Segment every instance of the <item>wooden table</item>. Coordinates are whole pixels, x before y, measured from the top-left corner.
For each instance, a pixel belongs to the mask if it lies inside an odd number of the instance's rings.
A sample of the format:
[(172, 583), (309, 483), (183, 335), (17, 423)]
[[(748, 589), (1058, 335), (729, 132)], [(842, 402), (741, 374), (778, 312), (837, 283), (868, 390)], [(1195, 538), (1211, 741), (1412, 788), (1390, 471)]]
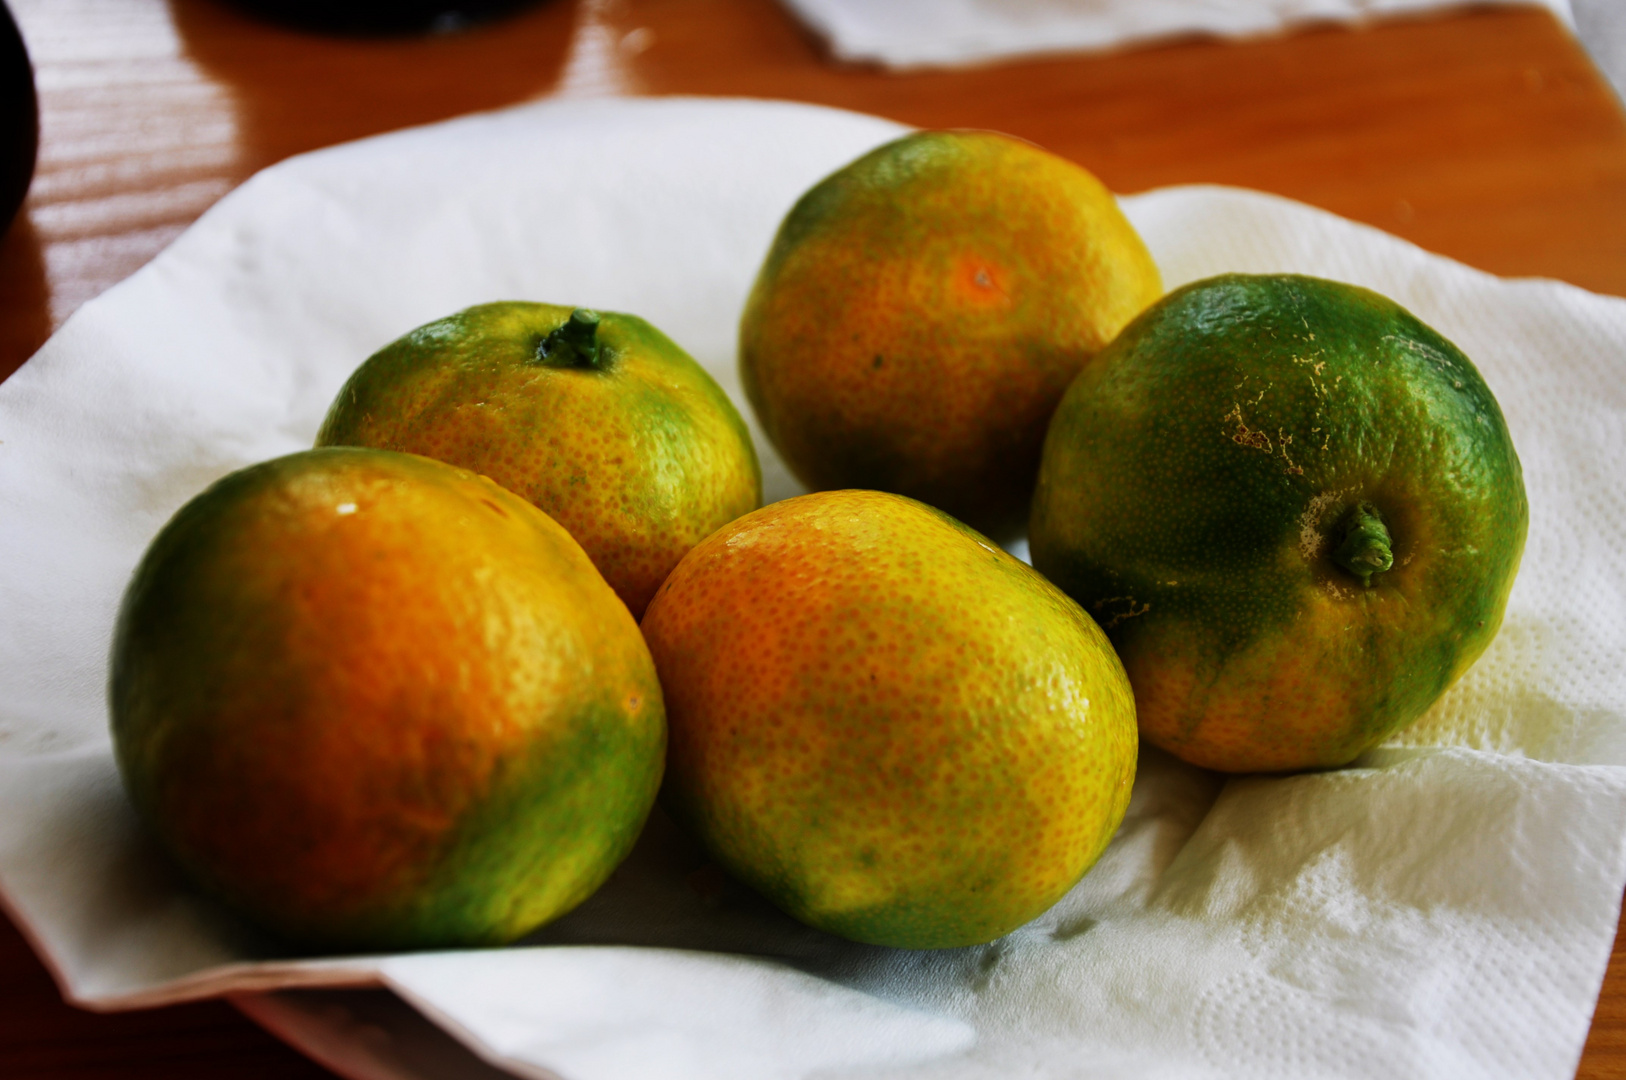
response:
[[(266, 26), (209, 0), (10, 0), (35, 62), (42, 112), (41, 161), (26, 209), (0, 243), (0, 378), (10, 374), (80, 305), (140, 267), (222, 195), (260, 168), (300, 151), (395, 128), (550, 95), (699, 93), (790, 98), (851, 108), (918, 125), (992, 127), (1021, 135), (1083, 163), (1122, 193), (1170, 183), (1217, 182), (1274, 191), (1383, 228), (1431, 249), (1499, 274), (1553, 276), (1596, 291), (1626, 296), (1626, 114), (1574, 41), (1543, 10), (1484, 9), (1236, 44), (1191, 39), (1109, 55), (1032, 61), (959, 72), (898, 76), (830, 63), (819, 44), (768, 0), (551, 0), (517, 17), (453, 36), (378, 41), (327, 39)], [(0, 1075), (8, 1078), (195, 1077), (303, 1078), (329, 1076), (218, 1002), (116, 1017), (90, 1015), (61, 1005), (47, 975), (15, 931), (0, 918)], [(1579, 1076), (1626, 1077), (1626, 959), (1616, 947)]]

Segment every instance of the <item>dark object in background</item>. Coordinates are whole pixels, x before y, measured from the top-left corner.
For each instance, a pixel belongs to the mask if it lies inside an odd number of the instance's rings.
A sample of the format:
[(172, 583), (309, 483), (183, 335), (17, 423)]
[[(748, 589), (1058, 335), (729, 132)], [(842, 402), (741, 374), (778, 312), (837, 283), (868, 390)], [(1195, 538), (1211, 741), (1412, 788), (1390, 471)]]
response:
[(32, 179), (38, 147), (38, 116), (32, 69), (23, 40), (8, 9), (0, 2), (0, 234), (7, 229), (22, 203)]
[(233, 6), (270, 21), (307, 30), (354, 35), (390, 35), (426, 32), (448, 32), (505, 15), (534, 4), (538, 0), (230, 0)]

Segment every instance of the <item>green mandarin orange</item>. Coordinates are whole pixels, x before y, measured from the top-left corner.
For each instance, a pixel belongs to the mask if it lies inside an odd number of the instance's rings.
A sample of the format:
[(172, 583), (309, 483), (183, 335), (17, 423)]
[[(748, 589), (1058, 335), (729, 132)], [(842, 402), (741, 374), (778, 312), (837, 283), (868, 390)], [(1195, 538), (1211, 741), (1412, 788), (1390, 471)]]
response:
[(637, 316), (534, 303), (506, 302), (480, 305), (415, 330), (367, 359), (342, 388), (318, 433), (317, 444), (366, 446), (422, 454), (486, 475), (545, 510), (574, 536), (636, 617), (683, 553), (716, 528), (761, 504), (761, 479), (757, 458), (743, 421), (716, 382), (671, 339)]
[(426, 458), (372, 449), (309, 450), (230, 474), (189, 503), (159, 533), (137, 569), (119, 613), (112, 656), (110, 703), (117, 761), (135, 808), (183, 868), (208, 890), (264, 927), (299, 943), (347, 950), (446, 947), (506, 942), (563, 913), (592, 893), (631, 848), (659, 787), (666, 738), (662, 700), (652, 661), (631, 616), (568, 533), (533, 506), (490, 481)]
[(1024, 528), (1046, 422), (1069, 381), (1131, 318), (1161, 294), (1160, 276), (1145, 247), (1105, 187), (1083, 168), (1020, 140), (988, 132), (928, 130), (885, 144), (821, 181), (799, 200), (782, 223), (750, 294), (739, 333), (742, 382), (764, 429), (796, 476), (811, 489), (868, 488), (899, 492), (939, 507), (999, 540), (1010, 539)]
[(1095, 862), (1124, 815), (1135, 770), (1137, 745), (1131, 689), (1103, 633), (1081, 609), (1037, 573), (947, 515), (904, 497), (868, 491), (823, 492), (775, 503), (720, 530), (685, 557), (650, 605), (642, 624), (666, 692), (671, 737), (664, 799), (727, 870), (814, 927), (864, 942), (912, 948), (952, 947), (988, 941), (1041, 914)]
[(1102, 621), (1134, 685), (1142, 736), (1192, 763), (1228, 771), (1275, 771), (1344, 764), (1421, 715), (1482, 652), (1497, 632), (1523, 549), (1528, 513), (1520, 465), (1498, 404), (1468, 357), (1393, 301), (1364, 289), (1308, 277), (1225, 275), (1178, 289), (1131, 324), (1071, 385), (1050, 426), (1034, 502), (1030, 542), (1034, 564)]

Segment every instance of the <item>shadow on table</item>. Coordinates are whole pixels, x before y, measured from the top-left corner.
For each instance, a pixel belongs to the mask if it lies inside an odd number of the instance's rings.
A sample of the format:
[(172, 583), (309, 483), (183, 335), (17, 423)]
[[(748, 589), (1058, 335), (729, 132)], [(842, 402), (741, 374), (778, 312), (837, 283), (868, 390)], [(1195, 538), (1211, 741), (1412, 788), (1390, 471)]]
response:
[(7, 378), (43, 344), (51, 334), (50, 294), (41, 242), (24, 206), (0, 240), (0, 281), (6, 282), (6, 290), (0, 300), (0, 382)]
[(557, 85), (567, 56), (576, 19), (576, 5), (565, 0), (550, 0), (512, 16), (454, 33), (378, 38), (327, 36), (285, 28), (243, 13), (218, 0), (170, 0), (173, 19), (187, 55), (234, 92), (238, 114), (238, 137), (246, 162), (255, 170), (297, 153), (393, 129), (439, 121), (470, 112), (495, 109), (539, 97)]

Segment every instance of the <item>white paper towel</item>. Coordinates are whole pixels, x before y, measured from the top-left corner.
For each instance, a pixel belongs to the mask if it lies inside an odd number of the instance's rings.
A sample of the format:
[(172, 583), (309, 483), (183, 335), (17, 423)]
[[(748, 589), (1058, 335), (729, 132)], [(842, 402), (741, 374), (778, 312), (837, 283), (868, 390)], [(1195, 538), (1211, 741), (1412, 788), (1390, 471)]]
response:
[(1100, 50), (1160, 38), (1193, 33), (1235, 37), (1259, 36), (1306, 23), (1353, 22), (1477, 3), (1534, 5), (1548, 8), (1566, 25), (1574, 25), (1569, 0), (883, 0), (782, 0), (800, 18), (827, 40), (833, 53), (842, 60), (879, 63), (895, 69), (968, 65), (1016, 57), (1081, 50)]
[[(1098, 867), (1049, 914), (987, 947), (920, 953), (854, 945), (797, 925), (745, 890), (693, 873), (703, 861), (658, 813), (630, 861), (584, 906), (515, 949), (310, 960), (288, 955), (187, 890), (136, 829), (111, 764), (102, 696), (111, 619), (130, 569), (166, 517), (216, 476), (308, 444), (331, 396), (359, 360), (406, 329), (476, 301), (525, 297), (638, 312), (672, 334), (739, 398), (732, 343), (743, 296), (780, 216), (810, 182), (900, 129), (874, 118), (790, 104), (672, 99), (549, 104), (463, 120), (306, 155), (264, 172), (225, 199), (147, 268), (82, 309), (0, 393), (0, 894), (75, 1001), (107, 1009), (273, 986), (385, 984), (488, 1056), (524, 1074), (595, 1080), (650, 1077), (1558, 1077), (1573, 1072), (1608, 956), (1626, 872), (1626, 510), (1626, 303), (1549, 281), (1499, 281), (1372, 230), (1275, 197), (1218, 188), (1167, 189), (1123, 200), (1172, 286), (1220, 271), (1304, 271), (1364, 284), (1393, 296), (1466, 349), (1502, 403), (1525, 469), (1532, 510), (1530, 540), (1503, 631), (1484, 658), (1417, 727), (1347, 770), (1290, 777), (1224, 780), (1147, 749), (1125, 825)], [(796, 490), (761, 437), (770, 498)]]

